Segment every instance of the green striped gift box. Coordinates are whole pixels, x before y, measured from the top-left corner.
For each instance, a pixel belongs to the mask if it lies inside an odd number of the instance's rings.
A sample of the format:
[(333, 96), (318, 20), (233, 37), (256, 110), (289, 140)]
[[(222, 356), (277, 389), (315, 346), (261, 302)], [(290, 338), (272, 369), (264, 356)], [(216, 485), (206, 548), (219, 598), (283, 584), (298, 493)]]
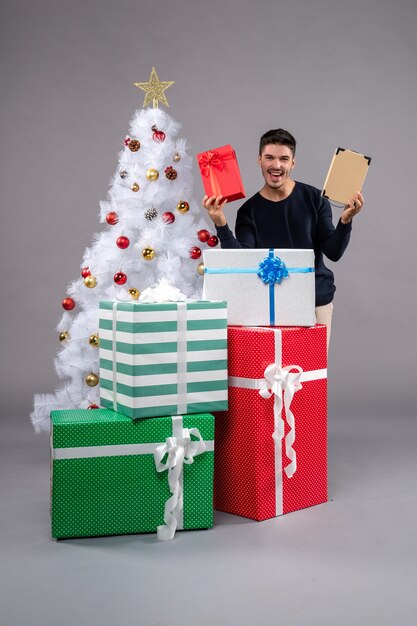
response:
[(149, 303), (100, 301), (100, 404), (132, 418), (156, 417), (175, 414), (184, 414), (227, 410), (227, 304), (223, 301), (201, 301), (173, 302), (157, 304)]
[(166, 509), (172, 496), (169, 483), (169, 471), (158, 470), (154, 456), (156, 450), (167, 442), (171, 443), (189, 429), (194, 440), (196, 429), (204, 444), (202, 452), (197, 453), (190, 463), (185, 459), (179, 473), (178, 484), (183, 494), (183, 505), (175, 511), (176, 529), (210, 528), (213, 524), (214, 416), (209, 414), (175, 416), (156, 419), (133, 420), (107, 409), (52, 411), (51, 417), (51, 535), (56, 538), (85, 537), (154, 532), (161, 527), (166, 530), (165, 519)]

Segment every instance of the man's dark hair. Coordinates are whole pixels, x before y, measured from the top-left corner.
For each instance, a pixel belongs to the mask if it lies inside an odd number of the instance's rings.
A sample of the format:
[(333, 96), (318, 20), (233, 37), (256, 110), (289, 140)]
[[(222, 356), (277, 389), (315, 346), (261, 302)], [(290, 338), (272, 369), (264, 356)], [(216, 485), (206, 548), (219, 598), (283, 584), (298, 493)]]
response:
[(274, 144), (285, 145), (289, 147), (294, 157), (296, 149), (296, 141), (294, 137), (289, 132), (281, 128), (279, 129), (270, 130), (263, 134), (260, 140), (259, 155), (261, 156), (264, 147), (269, 144)]

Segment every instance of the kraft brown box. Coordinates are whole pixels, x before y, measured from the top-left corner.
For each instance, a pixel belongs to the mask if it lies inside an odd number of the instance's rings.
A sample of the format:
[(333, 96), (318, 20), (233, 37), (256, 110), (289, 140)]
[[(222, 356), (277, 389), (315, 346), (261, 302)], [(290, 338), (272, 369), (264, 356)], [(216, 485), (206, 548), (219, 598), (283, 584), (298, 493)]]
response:
[(355, 193), (362, 190), (369, 166), (371, 158), (354, 151), (338, 147), (334, 155), (323, 187), (322, 195), (327, 198), (346, 205)]

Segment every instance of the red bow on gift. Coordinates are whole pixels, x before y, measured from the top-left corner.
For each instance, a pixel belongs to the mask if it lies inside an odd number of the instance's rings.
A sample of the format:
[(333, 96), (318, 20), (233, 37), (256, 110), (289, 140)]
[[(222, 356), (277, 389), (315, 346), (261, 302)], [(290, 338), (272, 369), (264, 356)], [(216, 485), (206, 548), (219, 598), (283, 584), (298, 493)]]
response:
[(198, 156), (198, 160), (202, 174), (207, 177), (209, 176), (210, 170), (213, 167), (220, 171), (222, 171), (224, 167), (223, 161), (232, 158), (232, 153), (227, 153), (222, 155), (215, 151), (210, 151), (210, 150), (204, 153), (203, 153)]

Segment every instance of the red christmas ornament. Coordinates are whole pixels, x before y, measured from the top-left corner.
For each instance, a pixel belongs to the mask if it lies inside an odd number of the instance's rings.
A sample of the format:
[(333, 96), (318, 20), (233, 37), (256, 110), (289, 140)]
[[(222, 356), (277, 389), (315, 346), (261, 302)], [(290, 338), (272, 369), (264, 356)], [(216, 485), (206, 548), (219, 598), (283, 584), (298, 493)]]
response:
[(218, 245), (218, 241), (219, 241), (217, 236), (213, 235), (207, 240), (207, 245), (211, 247), (214, 247)]
[(121, 235), (123, 236), (118, 237), (116, 241), (116, 245), (120, 248), (122, 249), (126, 249), (129, 245), (130, 243), (130, 239), (129, 241), (128, 237)]
[(92, 405), (88, 406), (88, 409), (99, 409), (99, 406), (95, 404), (90, 404)]
[(91, 275), (91, 273), (88, 267), (84, 267), (81, 272), (81, 276), (84, 278), (86, 278)]
[(68, 297), (62, 300), (62, 305), (64, 309), (68, 311), (73, 310), (75, 306), (75, 302), (73, 299), (73, 298)]
[(157, 142), (162, 142), (165, 140), (166, 136), (164, 132), (157, 129), (156, 125), (154, 125), (152, 126), (153, 136), (153, 140)]
[(129, 142), (130, 144), (131, 138), (127, 136), (124, 140), (124, 145), (127, 146), (128, 146)]
[(117, 213), (115, 212), (109, 212), (106, 216), (106, 222), (110, 225), (115, 225), (118, 223), (119, 219), (119, 217)]
[(170, 224), (174, 222), (175, 220), (175, 215), (171, 212), (164, 212), (162, 216), (163, 221), (168, 224)]
[(125, 284), (127, 280), (127, 276), (123, 272), (119, 271), (121, 272), (117, 272), (114, 276), (114, 282), (119, 285), (121, 285)]
[(190, 258), (195, 259), (199, 259), (201, 255), (201, 250), (199, 247), (195, 246), (190, 249), (189, 254)]
[(207, 242), (210, 237), (210, 233), (208, 230), (204, 229), (197, 231), (197, 233), (198, 239), (202, 242)]

